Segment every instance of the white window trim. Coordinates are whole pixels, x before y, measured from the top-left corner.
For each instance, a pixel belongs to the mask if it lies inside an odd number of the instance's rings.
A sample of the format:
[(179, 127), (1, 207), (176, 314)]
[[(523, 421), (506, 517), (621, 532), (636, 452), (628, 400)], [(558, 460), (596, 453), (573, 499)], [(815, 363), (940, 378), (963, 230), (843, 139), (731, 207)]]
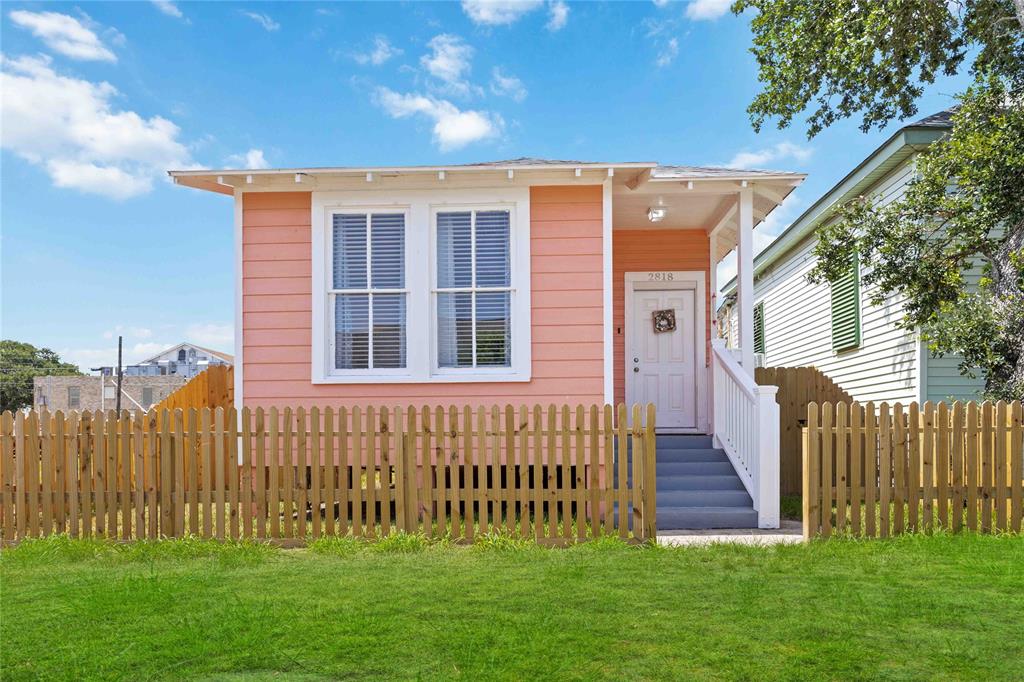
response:
[[(408, 333), (410, 293), (409, 282), (406, 277), (404, 288), (394, 289), (377, 289), (367, 288), (334, 289), (333, 284), (333, 219), (334, 215), (364, 213), (368, 216), (366, 237), (367, 267), (367, 284), (372, 284), (371, 265), (372, 249), (371, 244), (372, 214), (402, 214), (404, 222), (405, 256), (404, 270), (407, 276), (409, 271), (408, 239), (409, 235), (410, 213), (409, 206), (385, 205), (386, 206), (330, 207), (326, 208), (325, 217), (327, 225), (325, 252), (323, 264), (326, 269), (322, 293), (325, 299), (326, 317), (325, 333), (328, 346), (325, 361), (326, 376), (347, 378), (363, 376), (372, 377), (403, 377), (409, 375)], [(331, 295), (354, 294), (369, 294), (368, 302), (371, 307), (374, 294), (406, 294), (406, 368), (337, 369), (335, 365), (336, 336), (333, 332), (335, 328), (335, 309), (331, 302)], [(369, 362), (373, 362), (372, 353), (372, 332), (368, 341)], [(372, 309), (369, 314), (372, 320)]]
[[(521, 382), (530, 381), (532, 364), (531, 327), (530, 208), (529, 187), (480, 188), (481, 189), (340, 191), (312, 192), (312, 378), (314, 384)], [(510, 252), (512, 275), (512, 367), (490, 368), (438, 368), (434, 287), (436, 280), (435, 258), (436, 230), (435, 216), (438, 211), (505, 209), (510, 211)], [(349, 211), (406, 211), (405, 253), (407, 304), (406, 334), (407, 366), (405, 370), (333, 370), (333, 313), (329, 308), (327, 286), (331, 272), (331, 217), (333, 213)]]

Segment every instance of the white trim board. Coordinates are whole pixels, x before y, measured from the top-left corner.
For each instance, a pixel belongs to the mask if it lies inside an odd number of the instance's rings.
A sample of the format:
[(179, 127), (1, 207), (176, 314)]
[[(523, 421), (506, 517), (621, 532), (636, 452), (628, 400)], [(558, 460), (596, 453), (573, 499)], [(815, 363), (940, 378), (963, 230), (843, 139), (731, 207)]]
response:
[[(439, 190), (312, 192), (312, 383), (317, 384), (377, 384), (490, 382), (526, 382), (531, 379), (532, 363), (531, 332), (530, 199), (528, 186), (469, 190)], [(328, 309), (327, 283), (330, 270), (330, 217), (333, 211), (399, 209), (407, 214), (406, 226), (407, 352), (407, 369), (403, 371), (340, 373), (331, 372), (328, 335), (331, 315)], [(510, 251), (512, 270), (512, 359), (510, 368), (482, 368), (438, 371), (436, 367), (436, 332), (433, 301), (435, 228), (433, 216), (439, 210), (478, 210), (497, 207), (510, 210)]]
[(239, 415), (243, 406), (243, 379), (244, 367), (243, 344), (243, 217), (243, 191), (236, 189), (234, 193), (234, 236), (235, 258), (234, 315), (234, 363), (233, 367), (234, 387), (234, 405)]
[(706, 434), (709, 430), (708, 383), (706, 365), (706, 349), (707, 341), (706, 318), (707, 295), (704, 271), (642, 271), (644, 272), (625, 272), (624, 323), (625, 327), (623, 365), (625, 392), (627, 397), (631, 394), (630, 387), (632, 379), (626, 359), (629, 355), (633, 321), (633, 295), (636, 290), (669, 290), (692, 289), (696, 292), (694, 310), (694, 324), (696, 332), (694, 345), (696, 394), (696, 427), (683, 429), (656, 429), (662, 432), (695, 433)]

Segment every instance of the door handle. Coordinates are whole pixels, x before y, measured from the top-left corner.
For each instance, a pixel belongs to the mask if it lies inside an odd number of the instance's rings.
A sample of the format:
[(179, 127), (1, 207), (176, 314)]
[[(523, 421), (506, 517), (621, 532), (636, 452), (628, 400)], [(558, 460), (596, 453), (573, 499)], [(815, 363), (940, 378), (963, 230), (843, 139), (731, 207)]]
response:
[(634, 372), (637, 373), (640, 371), (639, 367), (637, 366), (636, 365), (633, 369)]

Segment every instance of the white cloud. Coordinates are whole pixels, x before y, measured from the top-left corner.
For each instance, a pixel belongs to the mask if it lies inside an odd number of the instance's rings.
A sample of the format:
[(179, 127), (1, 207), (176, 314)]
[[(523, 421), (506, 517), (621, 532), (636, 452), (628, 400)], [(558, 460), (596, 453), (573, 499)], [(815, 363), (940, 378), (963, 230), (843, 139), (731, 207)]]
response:
[(686, 9), (686, 16), (693, 20), (715, 20), (727, 14), (730, 10), (733, 0), (692, 0), (688, 5)]
[(677, 56), (679, 51), (678, 39), (674, 37), (668, 40), (657, 56), (655, 62), (656, 66), (661, 67), (665, 67), (672, 63)]
[(190, 342), (217, 350), (222, 350), (226, 349), (230, 352), (234, 344), (234, 328), (232, 324), (209, 323), (196, 323), (188, 326), (185, 331), (185, 339)]
[(496, 95), (509, 97), (515, 101), (520, 102), (525, 99), (528, 93), (526, 88), (521, 80), (517, 77), (510, 75), (506, 75), (501, 71), (500, 67), (494, 67), (492, 71), (492, 79), (490, 85), (490, 91)]
[(270, 167), (269, 162), (265, 159), (264, 152), (260, 149), (253, 148), (248, 150), (245, 154), (238, 154), (227, 157), (227, 163), (229, 167), (249, 169), (264, 169)]
[(185, 18), (182, 12), (177, 6), (176, 3), (171, 0), (151, 0), (151, 3), (157, 7), (161, 12), (169, 16), (181, 19)]
[(428, 42), (429, 53), (421, 56), (420, 62), (430, 75), (439, 80), (443, 85), (442, 90), (456, 94), (467, 95), (473, 88), (466, 79), (471, 67), (471, 62), (474, 50), (459, 37), (451, 34), (439, 34)]
[(569, 12), (569, 7), (567, 3), (562, 0), (555, 0), (549, 3), (549, 20), (545, 27), (550, 31), (555, 32), (561, 30), (567, 23)]
[(385, 36), (379, 35), (374, 38), (374, 46), (371, 51), (364, 53), (359, 53), (353, 56), (356, 62), (363, 65), (370, 64), (378, 66), (403, 53), (401, 49), (397, 48), (391, 44)]
[(738, 153), (729, 161), (727, 165), (734, 168), (758, 168), (781, 160), (792, 159), (798, 162), (807, 161), (813, 153), (813, 148), (805, 147), (789, 142), (782, 142), (769, 147), (754, 151), (747, 151)]
[(517, 21), (526, 14), (532, 12), (543, 4), (543, 0), (462, 0), (462, 8), (465, 13), (474, 23), (488, 26), (509, 25)]
[[(96, 33), (74, 17), (56, 12), (33, 12), (22, 10), (16, 10), (9, 13), (10, 18), (16, 25), (29, 30), (51, 49), (70, 58), (79, 60), (116, 62), (118, 57), (106, 47)], [(121, 35), (115, 31), (115, 38)]]
[(670, 0), (652, 0), (654, 5), (660, 8), (663, 7), (667, 6), (669, 4)]
[(271, 32), (276, 31), (280, 29), (280, 24), (272, 19), (269, 15), (265, 14), (242, 10), (239, 10), (241, 14), (251, 19), (262, 26), (266, 31)]
[(135, 112), (116, 110), (112, 102), (120, 93), (107, 82), (96, 83), (59, 74), (53, 70), (49, 57), (21, 57), (12, 59), (0, 55), (0, 91), (0, 119), (4, 120), (0, 134), (0, 145), (28, 161), (46, 169), (55, 185), (124, 200), (151, 190), (153, 181), (169, 168), (183, 168), (191, 165), (190, 153), (178, 139), (180, 130), (174, 123), (160, 116), (144, 119)]
[(111, 330), (106, 331), (102, 334), (104, 339), (112, 339), (119, 335), (125, 336), (130, 339), (134, 338), (141, 339), (147, 339), (153, 337), (153, 331), (145, 327), (137, 327), (131, 326), (127, 327), (123, 325), (117, 325)]
[(375, 93), (375, 102), (390, 116), (396, 119), (405, 118), (419, 114), (433, 121), (433, 138), (441, 151), (450, 151), (462, 148), (471, 143), (499, 137), (504, 127), (504, 122), (500, 116), (494, 113), (471, 110), (461, 110), (449, 101), (414, 93), (402, 94), (381, 86)]

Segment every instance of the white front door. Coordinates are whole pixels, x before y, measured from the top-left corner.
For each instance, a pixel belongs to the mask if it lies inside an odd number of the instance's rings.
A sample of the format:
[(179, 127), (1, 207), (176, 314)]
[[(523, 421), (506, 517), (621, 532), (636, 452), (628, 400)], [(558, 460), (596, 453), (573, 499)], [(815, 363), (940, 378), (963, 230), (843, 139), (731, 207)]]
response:
[[(626, 398), (629, 405), (655, 403), (658, 430), (688, 430), (698, 428), (697, 334), (698, 330), (698, 292), (696, 288), (674, 289), (648, 288), (659, 285), (655, 282), (636, 282), (627, 293), (627, 327), (625, 364), (626, 380)], [(663, 322), (669, 310), (674, 317), (674, 329), (656, 330), (655, 316), (662, 312), (663, 328), (672, 326)]]

